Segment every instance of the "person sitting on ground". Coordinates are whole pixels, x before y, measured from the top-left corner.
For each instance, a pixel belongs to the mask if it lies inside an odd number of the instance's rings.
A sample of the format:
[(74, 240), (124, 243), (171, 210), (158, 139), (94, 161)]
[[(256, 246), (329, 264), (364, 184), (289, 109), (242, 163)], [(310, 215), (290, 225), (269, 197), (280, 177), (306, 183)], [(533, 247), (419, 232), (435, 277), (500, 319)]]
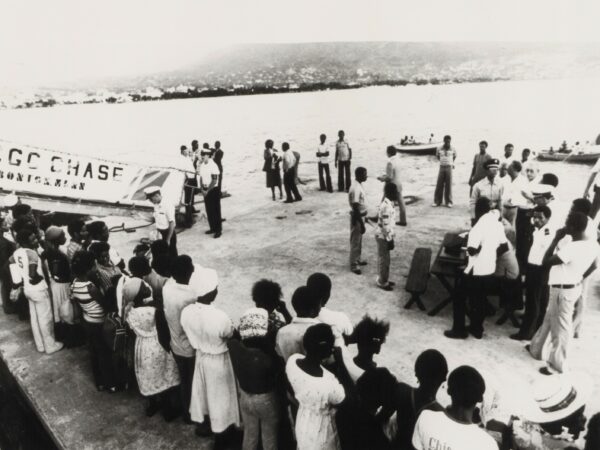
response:
[(225, 312), (212, 305), (218, 293), (217, 280), (213, 280), (212, 286), (207, 287), (211, 290), (203, 295), (196, 290), (197, 302), (187, 306), (181, 311), (181, 325), (191, 345), (196, 351), (196, 358), (190, 408), (191, 420), (196, 423), (196, 434), (201, 437), (215, 433), (215, 448), (225, 445), (232, 433), (232, 427), (240, 428), (240, 417), (236, 381), (228, 349), (227, 342), (234, 334), (234, 328), (231, 320)]
[(261, 440), (263, 450), (276, 450), (278, 446), (278, 432), (282, 401), (279, 387), (284, 368), (279, 358), (274, 355), (267, 336), (268, 328), (268, 312), (261, 308), (251, 308), (243, 313), (240, 318), (238, 330), (241, 340), (233, 338), (228, 341), (227, 345), (229, 350), (234, 371), (240, 390), (240, 408), (244, 425), (243, 450), (256, 450)]
[(29, 305), (31, 329), (33, 334), (35, 346), (39, 352), (49, 354), (55, 353), (63, 348), (63, 344), (55, 340), (50, 293), (42, 269), (42, 261), (38, 255), (37, 251), (39, 244), (37, 233), (28, 227), (23, 227), (16, 235), (17, 248), (9, 259), (9, 264), (13, 264), (11, 271), (13, 275), (13, 286), (22, 285), (22, 291), (27, 299)]
[(416, 359), (414, 369), (419, 386), (414, 388), (404, 383), (398, 383), (392, 395), (392, 407), (396, 414), (397, 432), (394, 442), (397, 449), (404, 450), (412, 450), (412, 438), (417, 420), (421, 412), (425, 410), (436, 411), (443, 411), (443, 407), (437, 402), (436, 397), (439, 388), (446, 380), (448, 373), (448, 366), (445, 358), (438, 350), (430, 349), (421, 353)]
[[(156, 324), (156, 306), (151, 296), (136, 295), (132, 302), (132, 307), (126, 314), (126, 321), (135, 334), (135, 373), (140, 393), (149, 400), (145, 412), (149, 418), (162, 409), (165, 420), (170, 421), (177, 417), (173, 399), (174, 388), (180, 384), (178, 369), (172, 354), (166, 351), (159, 342)], [(134, 257), (129, 262), (130, 271), (134, 277), (139, 277), (150, 270), (147, 259), (143, 257)]]
[(74, 254), (71, 267), (74, 278), (72, 285), (72, 292), (73, 298), (80, 306), (83, 312), (83, 325), (90, 351), (92, 371), (97, 391), (107, 390), (112, 393), (117, 391), (114, 375), (114, 371), (111, 351), (104, 338), (103, 327), (106, 314), (103, 305), (104, 299), (100, 291), (92, 282), (90, 278), (95, 266), (95, 256), (89, 251), (79, 251)]
[(275, 350), (286, 362), (293, 353), (304, 354), (305, 351), (302, 345), (304, 334), (309, 327), (315, 324), (320, 323), (318, 317), (321, 308), (320, 297), (313, 294), (311, 290), (307, 286), (302, 286), (296, 289), (292, 297), (292, 305), (297, 315), (291, 322), (277, 331)]
[(292, 317), (287, 308), (286, 304), (282, 299), (283, 296), (280, 284), (273, 281), (265, 279), (261, 279), (253, 285), (251, 296), (256, 307), (265, 309), (269, 314), (269, 328), (268, 333), (274, 345), (277, 332), (281, 328), (292, 321)]
[(66, 243), (66, 237), (64, 232), (61, 228), (54, 226), (50, 226), (45, 233), (46, 250), (42, 254), (42, 259), (47, 262), (54, 313), (54, 321), (70, 324), (74, 324), (74, 313), (71, 301), (71, 272), (68, 257), (59, 248)]
[(356, 343), (358, 350), (358, 354), (353, 358), (345, 348), (342, 348), (342, 353), (344, 364), (350, 376), (355, 383), (366, 370), (378, 367), (377, 363), (374, 359), (374, 355), (379, 354), (389, 332), (390, 325), (389, 322), (378, 320), (365, 315), (359, 323), (355, 327), (348, 339), (349, 343)]
[(89, 250), (94, 256), (96, 260), (96, 266), (92, 276), (92, 280), (96, 286), (100, 289), (101, 293), (106, 297), (110, 290), (116, 287), (118, 279), (123, 275), (120, 269), (112, 263), (110, 256), (110, 246), (107, 242), (97, 241), (89, 245)]
[(67, 245), (66, 254), (69, 261), (71, 263), (74, 253), (83, 249), (83, 238), (81, 234), (82, 229), (85, 225), (84, 221), (80, 219), (75, 219), (70, 222), (67, 227), (67, 230), (70, 237), (69, 244)]
[(368, 369), (357, 381), (356, 386), (347, 396), (338, 409), (336, 416), (336, 421), (341, 447), (345, 450), (353, 450), (374, 449), (383, 450), (395, 448), (384, 432), (384, 419), (380, 413), (390, 401), (393, 395), (397, 382), (394, 376), (385, 368)]
[(467, 450), (497, 450), (498, 446), (493, 438), (475, 424), (473, 418), (476, 404), (482, 401), (486, 386), (483, 378), (475, 368), (468, 366), (460, 366), (451, 373), (448, 379), (448, 391), (452, 401), (451, 405), (444, 411), (432, 411), (426, 410), (422, 411), (417, 420), (412, 440), (413, 447), (417, 450), (428, 450), (434, 448), (441, 448)]
[(317, 317), (320, 322), (330, 325), (336, 339), (336, 346), (344, 346), (347, 338), (353, 333), (353, 326), (347, 315), (343, 312), (331, 310), (326, 306), (330, 298), (332, 286), (331, 279), (326, 275), (322, 273), (314, 273), (308, 277), (306, 285), (312, 293), (311, 295), (318, 297), (320, 301), (321, 307), (318, 317)]
[(343, 386), (334, 375), (321, 365), (322, 361), (331, 358), (332, 352), (338, 361), (340, 359), (339, 352), (334, 352), (334, 336), (329, 325), (319, 323), (309, 327), (304, 335), (302, 345), (306, 352), (306, 356), (299, 354), (292, 354), (286, 364), (286, 374), (299, 406), (295, 427), (298, 450), (340, 450), (340, 445), (335, 418), (335, 407), (345, 399), (345, 391)]
[[(582, 373), (575, 376), (555, 376), (539, 379), (533, 387), (533, 406), (528, 410), (524, 411), (522, 417), (513, 416), (511, 420), (508, 447), (520, 450), (543, 450), (551, 448), (564, 448), (565, 443), (572, 443), (578, 439), (585, 428), (586, 419), (585, 412), (586, 403), (589, 399), (593, 388), (593, 383), (590, 377)], [(590, 436), (588, 432), (588, 441)]]

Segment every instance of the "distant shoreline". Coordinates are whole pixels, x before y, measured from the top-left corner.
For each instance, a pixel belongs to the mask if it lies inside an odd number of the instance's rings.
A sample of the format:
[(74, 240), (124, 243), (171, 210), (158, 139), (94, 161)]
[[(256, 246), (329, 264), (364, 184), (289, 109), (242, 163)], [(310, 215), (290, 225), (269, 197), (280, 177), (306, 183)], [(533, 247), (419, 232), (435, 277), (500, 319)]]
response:
[(148, 95), (142, 92), (129, 92), (125, 90), (103, 98), (93, 97), (98, 94), (89, 93), (92, 97), (83, 101), (57, 100), (50, 96), (33, 101), (27, 101), (12, 107), (0, 106), (0, 109), (18, 109), (41, 108), (64, 105), (87, 104), (99, 104), (106, 103), (110, 104), (197, 98), (207, 98), (272, 94), (310, 92), (357, 89), (378, 86), (387, 86), (392, 87), (405, 86), (410, 84), (419, 86), (424, 85), (438, 85), (510, 81), (510, 78), (498, 77), (477, 77), (468, 79), (424, 79), (406, 80), (402, 79), (396, 80), (381, 80), (365, 82), (324, 82), (297, 84), (285, 86), (268, 86), (264, 85), (237, 87), (227, 87), (205, 88), (191, 87), (184, 91), (168, 89), (164, 90), (160, 89), (161, 94)]

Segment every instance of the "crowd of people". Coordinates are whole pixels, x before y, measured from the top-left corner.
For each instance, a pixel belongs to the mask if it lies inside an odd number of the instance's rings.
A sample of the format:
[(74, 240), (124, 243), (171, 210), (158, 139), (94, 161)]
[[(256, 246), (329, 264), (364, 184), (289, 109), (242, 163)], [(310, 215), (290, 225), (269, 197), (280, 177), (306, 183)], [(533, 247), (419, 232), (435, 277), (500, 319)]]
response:
[[(472, 227), (464, 241), (468, 256), (453, 303), (453, 328), (445, 333), (448, 338), (483, 337), (483, 323), (491, 307), (486, 297), (497, 294), (509, 318), (524, 306), (522, 321), (512, 339), (531, 340), (528, 350), (534, 358), (548, 360), (541, 372), (545, 374), (533, 387), (530, 411), (509, 411), (492, 376), (469, 365), (451, 369), (440, 351), (428, 348), (415, 359), (414, 371), (419, 386), (400, 381), (375, 358), (383, 349), (391, 324), (367, 315), (355, 324), (344, 312), (331, 309), (332, 281), (326, 274), (314, 273), (291, 296), (292, 315), (277, 282), (265, 279), (256, 281), (249, 296), (253, 301), (235, 324), (218, 305), (219, 274), (178, 253), (173, 205), (166, 205), (157, 186), (145, 191), (155, 210), (155, 222), (160, 237), (149, 245), (138, 244), (127, 262), (110, 243), (110, 231), (103, 221), (73, 220), (66, 228), (41, 225), (33, 210), (13, 195), (6, 197), (0, 240), (0, 289), (4, 311), (29, 317), (36, 350), (49, 354), (87, 342), (91, 375), (97, 390), (111, 393), (134, 388), (146, 399), (145, 413), (150, 417), (160, 412), (168, 423), (178, 418), (195, 427), (197, 436), (214, 436), (216, 448), (273, 449), (448, 449), (481, 450), (498, 448), (523, 450), (562, 447), (594, 449), (600, 446), (600, 415), (590, 418), (584, 444), (585, 406), (591, 394), (591, 378), (568, 370), (568, 350), (571, 339), (580, 335), (588, 280), (598, 255), (597, 226), (589, 199), (575, 199), (569, 212), (561, 212), (553, 202), (558, 178), (552, 173), (540, 174), (536, 163), (511, 160), (512, 146), (508, 147), (502, 162), (486, 154), (487, 144), (482, 141), (470, 178)], [(378, 287), (390, 291), (390, 253), (395, 247), (395, 225), (407, 226), (405, 205), (402, 200), (401, 162), (393, 147), (388, 148), (382, 200), (376, 217), (368, 217), (365, 192), (366, 168), (356, 167), (354, 183), (349, 179), (352, 151), (341, 130), (335, 147), (339, 191), (348, 193), (350, 208), (350, 269), (359, 276), (363, 265), (361, 246), (366, 223), (375, 222), (378, 254)], [(186, 187), (186, 206), (192, 205), (196, 187), (205, 195), (205, 202), (220, 201), (222, 171), (207, 147), (200, 151), (200, 161), (182, 148), (182, 155), (193, 163)], [(270, 139), (264, 152), (267, 186), (282, 197), (279, 165), (282, 161), (288, 202), (302, 200), (296, 186), (298, 158), (284, 142), (281, 158)], [(457, 155), (448, 136), (438, 151), (442, 188), (435, 198), (451, 206), (452, 166)], [(332, 192), (326, 136), (321, 134), (317, 151), (321, 190)], [(216, 238), (222, 231), (212, 218), (208, 221)]]

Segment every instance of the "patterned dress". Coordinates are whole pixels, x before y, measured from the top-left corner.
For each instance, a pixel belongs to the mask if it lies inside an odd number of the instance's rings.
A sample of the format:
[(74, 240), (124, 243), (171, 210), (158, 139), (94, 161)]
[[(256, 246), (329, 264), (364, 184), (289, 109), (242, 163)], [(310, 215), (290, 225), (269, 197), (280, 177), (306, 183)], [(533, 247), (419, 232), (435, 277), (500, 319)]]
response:
[(155, 308), (150, 305), (131, 309), (127, 316), (127, 322), (136, 335), (134, 364), (136, 376), (141, 394), (145, 396), (149, 396), (157, 394), (180, 384), (180, 380), (178, 370), (172, 354), (166, 352), (159, 342), (155, 322)]

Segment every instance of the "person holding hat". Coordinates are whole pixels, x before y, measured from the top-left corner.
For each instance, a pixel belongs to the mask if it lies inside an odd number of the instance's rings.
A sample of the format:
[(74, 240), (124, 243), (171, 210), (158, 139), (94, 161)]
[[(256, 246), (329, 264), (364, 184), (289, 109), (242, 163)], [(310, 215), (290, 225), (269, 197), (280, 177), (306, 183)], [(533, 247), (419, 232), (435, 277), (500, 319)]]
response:
[(227, 342), (234, 334), (234, 326), (226, 313), (212, 304), (219, 291), (214, 279), (212, 285), (199, 285), (195, 288), (191, 285), (197, 299), (196, 303), (186, 306), (181, 313), (181, 325), (191, 345), (195, 350), (196, 356), (190, 408), (191, 420), (196, 423), (196, 435), (205, 436), (214, 433), (216, 437), (216, 445), (222, 445), (227, 436), (226, 432), (231, 426), (240, 427), (240, 417), (236, 381), (228, 349)]
[(154, 205), (154, 217), (156, 228), (163, 240), (169, 244), (170, 253), (172, 257), (176, 257), (178, 253), (177, 246), (177, 234), (175, 230), (176, 223), (175, 218), (175, 206), (162, 197), (160, 187), (156, 186), (152, 186), (145, 189), (144, 191), (148, 199)]
[(231, 357), (233, 367), (240, 389), (240, 407), (244, 430), (242, 449), (247, 450), (256, 450), (260, 439), (263, 450), (276, 450), (278, 446), (278, 435), (279, 419), (281, 411), (281, 399), (278, 392), (278, 388), (283, 374), (283, 365), (273, 352), (267, 337), (268, 327), (268, 312), (261, 308), (251, 308), (244, 312), (240, 318), (238, 329), (240, 339), (230, 339), (227, 344)]
[(460, 366), (451, 372), (448, 378), (448, 392), (452, 400), (451, 405), (447, 407), (445, 411), (435, 411), (425, 410), (421, 412), (416, 423), (412, 441), (413, 447), (417, 450), (444, 449), (477, 450), (497, 450), (498, 447), (494, 439), (474, 423), (474, 414), (476, 405), (482, 401), (486, 388), (485, 381), (477, 370), (469, 366)]
[(440, 206), (443, 198), (446, 206), (450, 208), (453, 206), (452, 197), (452, 172), (457, 154), (455, 149), (451, 145), (451, 136), (447, 135), (444, 138), (444, 144), (436, 150), (436, 156), (439, 162), (439, 172), (434, 197), (434, 202), (432, 206)]
[[(544, 256), (543, 264), (550, 268), (548, 284), (550, 289), (548, 309), (543, 323), (534, 336), (528, 350), (535, 359), (542, 360), (545, 356), (544, 348), (549, 337), (550, 339), (550, 349), (547, 360), (548, 366), (540, 368), (540, 372), (546, 375), (556, 372), (563, 373), (566, 369), (569, 344), (573, 334), (573, 320), (575, 305), (581, 294), (583, 281), (595, 268), (595, 264), (600, 252), (600, 245), (594, 241), (585, 240), (585, 231), (588, 219), (583, 213), (577, 212), (569, 215), (565, 227), (557, 230), (553, 240)], [(559, 244), (567, 234), (572, 238), (569, 242), (561, 243), (560, 248), (556, 251)]]
[(472, 220), (472, 224), (475, 220), (475, 204), (480, 197), (486, 197), (491, 203), (492, 209), (497, 209), (502, 211), (502, 201), (504, 190), (504, 188), (497, 178), (499, 166), (499, 160), (492, 158), (485, 162), (484, 166), (486, 170), (486, 177), (478, 182), (474, 184), (470, 199), (470, 212)]
[(513, 416), (511, 423), (511, 434), (512, 442), (507, 443), (512, 447), (521, 450), (543, 450), (551, 448), (563, 448), (577, 440), (585, 428), (586, 419), (585, 414), (586, 403), (590, 398), (593, 388), (592, 380), (587, 374), (579, 373), (572, 376), (558, 375), (537, 380), (533, 387), (533, 398), (530, 406), (523, 412), (522, 418)]
[(214, 234), (214, 238), (219, 238), (222, 233), (221, 200), (221, 194), (219, 186), (219, 179), (220, 175), (219, 168), (211, 158), (211, 154), (210, 150), (203, 149), (201, 153), (201, 160), (198, 167), (198, 171), (201, 191), (204, 196), (206, 213), (209, 226), (209, 230), (205, 234)]
[(55, 226), (50, 226), (45, 233), (46, 248), (41, 256), (44, 261), (46, 261), (48, 269), (54, 314), (54, 322), (62, 321), (69, 324), (74, 324), (74, 313), (73, 306), (71, 302), (71, 272), (68, 258), (60, 249), (66, 242), (66, 238), (65, 233), (62, 228)]

